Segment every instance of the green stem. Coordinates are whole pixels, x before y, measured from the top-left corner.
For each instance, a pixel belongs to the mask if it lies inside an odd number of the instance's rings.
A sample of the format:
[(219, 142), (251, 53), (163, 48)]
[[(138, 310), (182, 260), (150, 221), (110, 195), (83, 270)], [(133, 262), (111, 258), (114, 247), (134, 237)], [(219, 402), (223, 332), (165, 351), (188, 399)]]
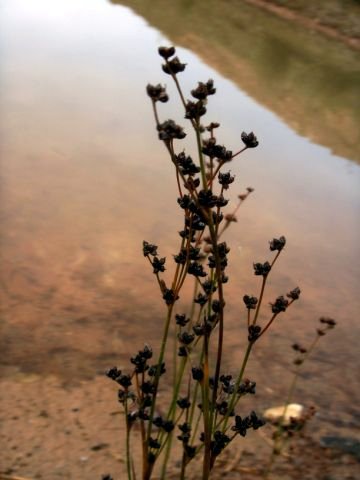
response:
[(160, 480), (166, 480), (167, 466), (168, 461), (170, 457), (171, 448), (172, 446), (173, 432), (168, 433), (167, 442), (166, 448), (165, 455), (161, 471)]
[[(126, 399), (124, 405), (125, 414), (126, 430), (126, 460), (127, 470), (128, 480), (132, 480), (131, 465), (130, 444), (130, 427), (128, 419), (128, 415), (127, 398)], [(125, 392), (126, 396), (127, 394), (127, 389)]]
[[(142, 442), (142, 457), (143, 465), (142, 464), (143, 471), (143, 476), (147, 468), (147, 444), (145, 432), (145, 426), (144, 421), (142, 418), (140, 421), (141, 440)], [(138, 373), (135, 373), (137, 395), (141, 404), (142, 400), (143, 402), (143, 394), (140, 388), (139, 378), (138, 377)], [(142, 384), (144, 381), (144, 371), (142, 374)]]
[(185, 451), (183, 451), (182, 458), (181, 467), (180, 480), (185, 480), (185, 472), (187, 464), (186, 461), (187, 456), (186, 455)]
[(203, 379), (201, 383), (202, 393), (202, 406), (203, 412), (204, 434), (204, 449), (205, 447), (203, 462), (203, 480), (207, 480), (209, 478), (210, 470), (210, 464), (211, 458), (210, 454), (211, 432), (210, 418), (209, 405), (209, 360), (208, 343), (209, 341), (207, 333), (204, 336), (204, 368), (203, 366), (204, 375)]
[(303, 357), (301, 365), (297, 365), (296, 371), (294, 375), (288, 391), (287, 398), (286, 398), (284, 410), (280, 419), (279, 420), (278, 430), (277, 430), (272, 451), (268, 465), (264, 473), (264, 478), (268, 478), (274, 463), (276, 457), (283, 449), (285, 444), (285, 440), (281, 438), (283, 431), (286, 414), (290, 403), (293, 397), (294, 392), (296, 388), (301, 368), (304, 362), (306, 361), (318, 342), (320, 337), (317, 335), (311, 344), (306, 353)]
[[(176, 411), (176, 406), (179, 394), (181, 384), (187, 361), (187, 357), (183, 357), (182, 360), (179, 370), (177, 381), (176, 385), (173, 390), (173, 394), (171, 402), (166, 419), (168, 420), (172, 420)], [(165, 433), (161, 431), (159, 438), (160, 443)]]
[(154, 413), (155, 409), (157, 394), (158, 385), (160, 376), (161, 366), (163, 362), (166, 344), (168, 336), (170, 322), (172, 314), (173, 308), (173, 304), (168, 307), (167, 316), (165, 322), (165, 327), (162, 340), (160, 354), (159, 353), (157, 368), (154, 381), (154, 391), (153, 400), (149, 417), (147, 433), (147, 440), (149, 440), (151, 433)]
[(217, 354), (214, 378), (213, 394), (212, 399), (212, 405), (214, 406), (216, 402), (221, 363), (222, 359), (223, 340), (224, 320), (224, 299), (222, 279), (222, 273), (220, 264), (220, 260), (218, 252), (217, 239), (216, 234), (212, 220), (212, 216), (210, 214), (209, 219), (209, 229), (214, 253), (216, 262), (216, 273), (218, 288), (218, 293), (220, 306), (219, 317), (218, 341), (217, 350)]
[(224, 417), (220, 423), (223, 423), (223, 427), (222, 431), (225, 432), (229, 418), (230, 414), (235, 407), (237, 400), (238, 390), (242, 380), (247, 364), (254, 342), (249, 342), (246, 350), (245, 354), (239, 374), (236, 382), (234, 388), (226, 415)]
[[(253, 325), (255, 325), (257, 321), (260, 310), (261, 305), (263, 298), (263, 296), (268, 276), (270, 272), (269, 273), (263, 276), (262, 285), (260, 294), (255, 314), (253, 322)], [(271, 268), (270, 271), (271, 271), (282, 250), (279, 250), (275, 256), (271, 264)]]
[(280, 435), (276, 437), (278, 438), (280, 437), (283, 429), (284, 422), (289, 405), (293, 397), (294, 392), (296, 388), (300, 373), (302, 365), (308, 358), (312, 351), (315, 347), (320, 337), (317, 335), (310, 346), (305, 354), (302, 359), (302, 363), (298, 365), (294, 374), (293, 379), (290, 385), (287, 396), (283, 413), (279, 421), (279, 427), (278, 432)]
[[(189, 423), (192, 425), (195, 411), (196, 403), (197, 405), (197, 400), (199, 384), (200, 383), (196, 382), (192, 398), (192, 401), (190, 411)], [(195, 427), (197, 431), (197, 426), (200, 420), (201, 416), (201, 412), (200, 410), (198, 417)], [(195, 433), (193, 432), (192, 442), (193, 441), (195, 437)]]

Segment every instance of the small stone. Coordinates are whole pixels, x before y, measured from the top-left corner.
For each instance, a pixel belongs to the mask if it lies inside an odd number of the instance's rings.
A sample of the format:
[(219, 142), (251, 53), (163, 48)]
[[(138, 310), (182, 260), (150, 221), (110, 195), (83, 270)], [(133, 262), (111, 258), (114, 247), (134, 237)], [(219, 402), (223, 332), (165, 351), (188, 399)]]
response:
[(274, 423), (283, 418), (283, 424), (288, 425), (292, 418), (296, 419), (300, 418), (304, 409), (302, 405), (293, 403), (295, 404), (284, 405), (270, 408), (265, 411), (263, 415), (265, 419)]

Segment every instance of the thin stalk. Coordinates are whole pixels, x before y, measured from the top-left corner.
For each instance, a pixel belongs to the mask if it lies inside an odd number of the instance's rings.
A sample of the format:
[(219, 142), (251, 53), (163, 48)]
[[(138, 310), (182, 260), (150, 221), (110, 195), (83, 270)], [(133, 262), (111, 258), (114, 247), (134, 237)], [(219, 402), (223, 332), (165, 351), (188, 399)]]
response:
[(159, 126), (159, 124), (160, 124), (158, 115), (156, 106), (156, 102), (153, 100), (152, 99), (153, 114), (154, 112), (155, 121), (157, 126)]
[[(171, 75), (178, 91), (180, 97), (185, 110), (186, 110), (186, 102), (176, 75), (175, 76), (172, 72)], [(168, 63), (167, 60), (166, 62)]]
[(178, 333), (180, 330), (176, 324), (174, 324), (174, 329), (173, 348), (173, 388), (174, 390), (176, 386), (177, 374), (177, 370), (178, 366), (177, 363), (178, 358), (177, 353), (177, 341), (178, 341), (177, 337)]
[(150, 438), (151, 434), (152, 425), (155, 408), (157, 392), (160, 375), (161, 367), (163, 361), (168, 334), (170, 322), (172, 314), (173, 308), (173, 304), (168, 307), (168, 310), (165, 322), (165, 327), (162, 340), (160, 353), (158, 359), (157, 370), (155, 375), (154, 384), (154, 390), (153, 401), (151, 407), (148, 424), (147, 435), (147, 440)]
[[(143, 470), (143, 474), (144, 476), (147, 467), (146, 462), (147, 464), (147, 445), (144, 420), (142, 418), (140, 421), (141, 438), (142, 442), (142, 455), (143, 464), (142, 466)], [(137, 395), (140, 400), (140, 403), (143, 399), (143, 394), (140, 388), (138, 375), (136, 372), (135, 376), (136, 384)], [(144, 381), (144, 373), (142, 373), (142, 384)]]
[[(187, 455), (186, 454), (185, 449), (183, 449), (182, 459), (181, 463), (181, 467), (180, 480), (185, 480), (185, 472), (187, 464), (186, 459), (187, 459)], [(190, 393), (191, 381), (190, 377), (189, 377), (187, 393), (187, 397), (189, 400), (190, 396)], [(189, 424), (189, 417), (190, 411), (188, 407), (186, 410), (186, 415), (185, 422)]]
[(199, 119), (197, 119), (196, 124), (194, 127), (195, 130), (197, 143), (199, 160), (200, 164), (202, 182), (203, 188), (204, 190), (208, 190), (208, 186), (206, 178), (205, 162), (204, 161), (202, 150), (202, 144), (201, 139), (200, 126)]
[[(255, 325), (257, 321), (261, 306), (265, 289), (266, 284), (270, 271), (269, 273), (263, 276), (261, 290), (258, 302), (253, 321), (253, 325)], [(271, 271), (282, 250), (279, 250), (275, 256), (271, 264)]]
[(210, 418), (209, 405), (209, 360), (208, 341), (208, 337), (205, 333), (204, 338), (204, 364), (203, 371), (204, 375), (202, 381), (201, 380), (202, 398), (203, 421), (204, 425), (204, 447), (205, 447), (203, 463), (203, 480), (207, 480), (209, 478), (210, 470), (210, 462), (211, 458), (210, 454), (211, 432)]
[(212, 184), (212, 183), (216, 176), (219, 171), (225, 163), (224, 161), (220, 161), (212, 176), (209, 180), (209, 185)]
[(167, 420), (169, 420), (173, 418), (176, 408), (176, 403), (178, 399), (181, 384), (187, 361), (187, 357), (182, 357), (182, 361), (180, 366), (176, 385), (173, 391), (173, 395), (172, 399), (167, 416), (166, 415)]
[[(249, 195), (250, 193), (249, 191), (246, 195), (245, 193), (245, 198), (240, 199), (240, 200), (231, 214), (232, 217), (236, 217), (235, 216), (239, 209), (242, 204)], [(221, 229), (218, 234), (218, 239), (221, 237), (225, 230), (229, 227), (230, 223), (233, 223), (230, 221), (226, 221)]]
[[(168, 441), (171, 437), (174, 431), (170, 431), (172, 432), (168, 433), (161, 447), (158, 452), (157, 457), (159, 457), (162, 452), (167, 445), (168, 445)], [(177, 419), (174, 420), (174, 424), (177, 425), (183, 414), (183, 411), (181, 411), (177, 418)]]
[[(124, 403), (125, 418), (126, 424), (126, 461), (128, 480), (132, 480), (133, 479), (131, 467), (131, 463), (130, 444), (130, 427), (129, 423), (128, 416), (127, 397)], [(125, 394), (127, 395), (127, 390), (125, 390)]]
[(297, 384), (300, 374), (301, 369), (305, 361), (306, 361), (318, 342), (321, 337), (317, 335), (313, 341), (305, 354), (302, 359), (302, 363), (298, 365), (295, 372), (291, 383), (288, 392), (283, 413), (279, 421), (278, 430), (274, 441), (274, 445), (270, 459), (269, 463), (265, 472), (265, 477), (266, 479), (270, 472), (277, 454), (280, 453), (284, 446), (285, 442), (281, 437), (283, 430), (285, 417), (290, 403), (293, 397)]
[[(161, 293), (162, 291), (162, 283), (160, 279), (160, 277), (158, 273), (155, 274)], [(149, 255), (146, 256), (146, 257), (148, 260), (151, 266), (152, 266), (152, 262)]]
[(213, 181), (214, 177), (213, 178), (214, 166), (214, 158), (212, 157), (210, 157), (210, 174), (209, 172), (210, 177), (210, 181), (209, 185), (212, 190), (213, 185)]
[(199, 408), (199, 413), (195, 423), (195, 427), (194, 427), (191, 439), (191, 444), (193, 443), (196, 437), (198, 429), (202, 415), (202, 413), (200, 409)]
[[(196, 382), (195, 387), (193, 393), (190, 411), (190, 415), (189, 420), (190, 424), (192, 424), (195, 411), (196, 403), (197, 405), (197, 400), (199, 384), (200, 383)], [(200, 420), (201, 416), (201, 412), (200, 410), (197, 422), (197, 424)], [(193, 442), (194, 438), (194, 436), (192, 439)]]
[[(169, 142), (165, 142), (168, 149), (170, 153), (171, 157), (176, 169), (176, 179), (178, 187), (180, 197), (182, 198), (183, 196), (180, 181), (180, 172), (177, 164), (175, 160), (175, 155), (173, 143), (173, 142), (172, 138)], [(184, 179), (183, 175), (182, 178), (183, 179)]]
[[(211, 185), (216, 176), (219, 171), (226, 162), (222, 160), (223, 161), (220, 161), (215, 171), (211, 176), (209, 182)], [(249, 147), (245, 147), (232, 155), (231, 160), (240, 154), (248, 148)]]
[(264, 292), (268, 275), (264, 275), (262, 279), (262, 284), (260, 293), (256, 309), (254, 317), (252, 324), (255, 326), (257, 321), (261, 306)]
[[(216, 223), (215, 229), (216, 235), (217, 240), (219, 237), (219, 223)], [(216, 218), (218, 218), (220, 212), (220, 208), (218, 205), (216, 213)], [(219, 195), (220, 197), (222, 196), (224, 191), (224, 187), (222, 185), (221, 190)]]
[(194, 301), (197, 296), (198, 288), (198, 283), (195, 278), (194, 284), (194, 288), (191, 307), (189, 318), (190, 316), (190, 320), (192, 320), (195, 312), (195, 309), (196, 305), (195, 301)]
[[(184, 176), (180, 171), (178, 168), (176, 161), (175, 155), (172, 144), (170, 145), (169, 141), (163, 141), (169, 153), (171, 160), (173, 163), (178, 173), (184, 184), (186, 183), (186, 180)], [(196, 201), (196, 191), (190, 190), (189, 189), (189, 193), (193, 200)], [(180, 191), (180, 196), (182, 196), (181, 192), (181, 188)]]
[[(237, 435), (237, 433), (234, 433), (230, 438), (228, 443), (227, 444), (225, 448), (229, 448), (228, 447), (233, 440)], [(211, 460), (211, 468), (213, 468), (217, 458), (217, 456), (213, 456)]]
[(217, 348), (217, 354), (215, 370), (214, 379), (213, 393), (212, 400), (212, 405), (214, 406), (216, 402), (221, 363), (222, 358), (223, 340), (224, 318), (224, 301), (223, 286), (221, 278), (222, 276), (219, 254), (218, 255), (217, 240), (215, 230), (213, 224), (211, 214), (210, 216), (209, 227), (216, 263), (216, 274), (218, 286), (218, 293), (220, 306), (219, 317), (218, 341)]
[(186, 461), (187, 456), (184, 449), (182, 456), (181, 469), (180, 476), (180, 480), (185, 480), (185, 472), (187, 464)]
[(160, 480), (166, 480), (167, 466), (171, 451), (173, 435), (173, 432), (170, 432), (166, 440), (166, 448), (164, 460), (162, 466), (160, 478)]
[[(167, 420), (173, 420), (176, 409), (176, 404), (178, 397), (183, 375), (187, 361), (187, 357), (184, 357), (179, 370), (177, 385), (173, 390), (173, 396), (172, 400), (167, 416)], [(165, 479), (166, 470), (168, 461), (170, 456), (172, 437), (173, 432), (170, 432), (165, 440), (163, 447), (159, 451), (157, 456), (159, 456), (162, 451), (164, 447), (165, 443), (167, 444), (165, 456), (162, 467), (161, 479)], [(161, 444), (165, 432), (161, 432), (158, 439)], [(174, 424), (177, 424), (182, 414), (182, 411), (179, 417)]]
[(275, 319), (277, 317), (278, 313), (274, 314), (273, 315), (267, 324), (260, 333), (257, 338), (257, 340), (266, 332), (271, 325)]
[(230, 414), (233, 410), (235, 406), (236, 402), (237, 393), (243, 377), (247, 364), (254, 342), (249, 342), (246, 350), (240, 371), (236, 382), (234, 387), (234, 391), (231, 397), (226, 415), (224, 417), (220, 423), (223, 423), (222, 431), (225, 432), (229, 418)]
[(233, 159), (247, 149), (248, 147), (245, 146), (245, 147), (240, 150), (234, 154), (233, 154), (231, 158)]
[[(276, 313), (273, 314), (273, 315), (266, 325), (262, 330), (259, 335), (258, 334), (257, 340), (267, 331), (275, 319), (279, 314), (280, 312)], [(292, 304), (294, 301), (295, 300), (291, 300), (288, 304), (287, 308), (289, 308)]]

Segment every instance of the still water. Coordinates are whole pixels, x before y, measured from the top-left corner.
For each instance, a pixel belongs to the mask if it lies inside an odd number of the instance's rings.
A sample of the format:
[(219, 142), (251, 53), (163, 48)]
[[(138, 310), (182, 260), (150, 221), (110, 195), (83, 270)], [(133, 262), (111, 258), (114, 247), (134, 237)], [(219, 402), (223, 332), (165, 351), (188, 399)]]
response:
[[(180, 59), (188, 64), (180, 79), (186, 92), (200, 80), (214, 79), (218, 94), (210, 98), (207, 120), (221, 122), (218, 140), (234, 151), (241, 147), (240, 132), (254, 130), (261, 144), (230, 164), (237, 183), (229, 195), (233, 206), (237, 195), (251, 185), (256, 190), (241, 209), (238, 220), (226, 237), (231, 249), (227, 303), (228, 311), (226, 361), (229, 368), (240, 361), (246, 337), (242, 295), (258, 293), (259, 283), (252, 270), (252, 263), (269, 259), (268, 240), (285, 234), (288, 245), (271, 278), (266, 298), (267, 302), (299, 285), (304, 296), (275, 326), (256, 353), (248, 374), (258, 380), (273, 379), (264, 389), (280, 399), (290, 378), (291, 343), (311, 341), (319, 316), (331, 316), (339, 322), (336, 331), (326, 336), (306, 369), (299, 393), (327, 411), (323, 422), (348, 430), (359, 420), (359, 412), (351, 402), (358, 390), (359, 284), (359, 134), (358, 82), (360, 67), (357, 53), (312, 34), (308, 34), (245, 7), (241, 16), (212, 15), (214, 26), (188, 2), (173, 2), (171, 12), (145, 8), (142, 2), (110, 2), (103, 0), (69, 0), (60, 2), (5, 0), (0, 5), (1, 75), (0, 124), (1, 146), (1, 347), (4, 376), (17, 371), (60, 374), (66, 378), (90, 377), (110, 364), (124, 362), (146, 340), (157, 344), (163, 308), (154, 279), (141, 253), (142, 239), (158, 244), (161, 255), (169, 259), (176, 253), (181, 222), (172, 167), (156, 135), (150, 104), (145, 94), (146, 83), (166, 82), (172, 101), (161, 107), (162, 119), (173, 118), (187, 128), (173, 86), (161, 71), (158, 45), (177, 43)], [(193, 139), (190, 132), (184, 145), (191, 154)]]

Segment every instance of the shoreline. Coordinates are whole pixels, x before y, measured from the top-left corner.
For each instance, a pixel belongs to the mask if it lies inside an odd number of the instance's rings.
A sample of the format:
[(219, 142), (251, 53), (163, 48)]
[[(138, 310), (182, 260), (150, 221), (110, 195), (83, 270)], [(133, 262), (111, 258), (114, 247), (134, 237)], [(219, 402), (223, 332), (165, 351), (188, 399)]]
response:
[(320, 22), (319, 19), (313, 19), (287, 7), (278, 5), (271, 1), (259, 0), (244, 0), (248, 4), (257, 7), (273, 14), (283, 19), (291, 21), (311, 30), (314, 30), (330, 38), (341, 41), (351, 48), (356, 50), (360, 50), (360, 38), (358, 37), (346, 35), (336, 28)]

